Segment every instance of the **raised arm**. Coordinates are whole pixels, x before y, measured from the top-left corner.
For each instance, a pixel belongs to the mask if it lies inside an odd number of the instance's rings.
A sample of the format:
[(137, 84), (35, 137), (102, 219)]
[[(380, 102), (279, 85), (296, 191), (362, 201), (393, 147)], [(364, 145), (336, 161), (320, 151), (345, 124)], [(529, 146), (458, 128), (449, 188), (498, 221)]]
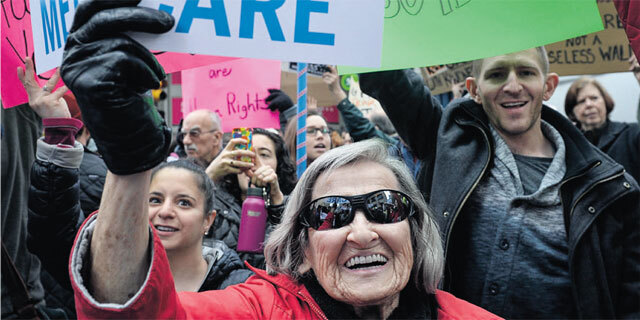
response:
[(346, 94), (340, 87), (340, 78), (335, 67), (329, 66), (330, 72), (325, 72), (322, 77), (324, 82), (328, 85), (329, 90), (337, 100), (337, 108), (342, 116), (347, 130), (355, 142), (371, 138), (379, 138), (389, 143), (395, 143), (395, 140), (376, 128), (348, 98)]
[(440, 120), (443, 112), (442, 106), (432, 95), (428, 88), (424, 85), (422, 79), (412, 70), (396, 70), (389, 71), (361, 74), (360, 79), (361, 90), (376, 99), (380, 102), (399, 135), (419, 159), (424, 159), (432, 155), (436, 145), (436, 138)]
[(174, 19), (165, 12), (144, 8), (135, 7), (139, 1), (103, 1), (83, 1), (77, 9), (71, 31), (66, 44), (61, 71), (63, 80), (75, 95), (83, 115), (84, 122), (91, 133), (109, 169), (97, 218), (90, 243), (90, 267), (87, 287), (98, 302), (123, 303), (133, 296), (143, 283), (149, 267), (149, 229), (147, 209), (150, 170), (165, 158), (169, 147), (171, 134), (154, 107), (146, 96), (149, 89), (157, 88), (165, 75), (163, 69), (148, 50), (121, 32), (133, 31), (161, 33), (168, 31), (173, 25)]
[(25, 59), (26, 70), (18, 67), (18, 75), (28, 95), (29, 105), (42, 119), (46, 135), (37, 141), (36, 159), (31, 168), (29, 194), (29, 210), (27, 243), (30, 251), (39, 257), (44, 270), (48, 271), (61, 286), (71, 290), (68, 273), (68, 259), (77, 229), (77, 224), (81, 211), (78, 199), (78, 170), (83, 154), (82, 144), (75, 143), (74, 135), (82, 125), (81, 121), (71, 118), (65, 102), (61, 97), (68, 89), (63, 87), (51, 92), (49, 88), (54, 88), (60, 78), (59, 73), (55, 73), (42, 89), (35, 80), (34, 65), (30, 57)]

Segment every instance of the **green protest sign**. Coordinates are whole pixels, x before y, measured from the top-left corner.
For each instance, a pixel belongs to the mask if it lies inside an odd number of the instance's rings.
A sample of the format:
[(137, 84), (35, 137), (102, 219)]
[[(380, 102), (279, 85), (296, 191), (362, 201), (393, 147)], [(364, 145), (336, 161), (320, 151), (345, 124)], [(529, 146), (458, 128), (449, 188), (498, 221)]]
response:
[(349, 67), (343, 66), (338, 69), (341, 74), (396, 69), (454, 63), (499, 55), (518, 51), (559, 41), (602, 30), (603, 26), (596, 1), (590, 0), (385, 0), (385, 10), (382, 63), (379, 69)]

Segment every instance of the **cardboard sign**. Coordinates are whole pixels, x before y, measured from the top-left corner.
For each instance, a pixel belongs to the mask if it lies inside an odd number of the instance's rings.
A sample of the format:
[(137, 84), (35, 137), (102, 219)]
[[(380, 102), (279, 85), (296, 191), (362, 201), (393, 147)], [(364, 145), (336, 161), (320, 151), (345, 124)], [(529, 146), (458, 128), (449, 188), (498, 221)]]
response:
[(370, 113), (379, 111), (383, 111), (382, 107), (379, 102), (375, 99), (362, 92), (358, 82), (352, 78), (350, 82), (350, 86), (348, 96), (349, 101), (355, 105), (362, 112), (365, 117)]
[(429, 88), (432, 94), (436, 95), (451, 91), (451, 84), (463, 82), (468, 77), (472, 76), (472, 62), (464, 62), (453, 64), (443, 65), (421, 68), (421, 72), (425, 83)]
[(182, 71), (182, 114), (186, 117), (190, 112), (200, 109), (208, 109), (217, 113), (222, 121), (222, 128), (224, 132), (231, 132), (233, 128), (246, 127), (279, 128), (279, 113), (270, 111), (264, 100), (269, 94), (267, 88), (280, 88), (280, 61), (249, 59), (236, 59), (226, 62)]
[[(166, 11), (175, 17), (176, 22), (172, 30), (162, 35), (142, 33), (131, 33), (133, 37), (151, 50), (202, 54), (219, 56), (256, 58), (376, 67), (380, 65), (384, 8), (384, 0), (273, 0), (267, 1), (245, 0), (211, 0), (207, 1), (189, 0), (142, 0), (140, 6)], [(67, 35), (79, 0), (30, 0), (32, 7), (33, 36), (36, 53), (37, 68), (44, 71), (56, 67), (60, 64)]]
[[(310, 75), (315, 76), (322, 77), (323, 73), (328, 72), (330, 72), (327, 65), (323, 64), (307, 64), (307, 74)], [(286, 65), (288, 65), (288, 71), (297, 72), (297, 67), (298, 63), (296, 62), (290, 62)]]
[(625, 72), (629, 70), (628, 60), (633, 53), (623, 26), (613, 2), (609, 0), (598, 0), (598, 5), (605, 30), (554, 43), (546, 46), (550, 65), (550, 71), (563, 75), (596, 74), (615, 72)]
[[(487, 1), (479, 0), (388, 0), (385, 14), (382, 65), (378, 70), (390, 70), (462, 62), (518, 51), (598, 31), (603, 29), (596, 2), (587, 0), (528, 0), (524, 1), (498, 0)], [(349, 67), (342, 67), (338, 69), (341, 74), (367, 72), (375, 70)]]

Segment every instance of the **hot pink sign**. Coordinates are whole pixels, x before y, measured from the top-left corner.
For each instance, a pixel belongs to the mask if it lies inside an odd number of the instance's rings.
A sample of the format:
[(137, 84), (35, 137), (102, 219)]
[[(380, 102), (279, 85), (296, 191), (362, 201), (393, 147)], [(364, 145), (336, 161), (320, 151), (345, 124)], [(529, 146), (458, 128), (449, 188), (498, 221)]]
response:
[(182, 105), (182, 98), (172, 98), (171, 106), (172, 110), (172, 125), (178, 125), (183, 117), (181, 103)]
[[(21, 65), (24, 69), (24, 58), (29, 56), (33, 57), (33, 42), (30, 13), (28, 1), (2, 1), (0, 23), (1, 27), (0, 52), (1, 56), (0, 75), (0, 91), (3, 108), (8, 108), (28, 102), (28, 98), (25, 90), (18, 78), (17, 73), (17, 67)], [(42, 86), (54, 71), (50, 71), (37, 78)], [(60, 80), (58, 86), (63, 85)]]
[(217, 113), (222, 120), (222, 127), (224, 132), (231, 132), (233, 128), (244, 127), (279, 128), (279, 114), (269, 110), (264, 100), (269, 95), (268, 88), (280, 88), (281, 66), (280, 61), (252, 59), (237, 59), (221, 63), (182, 71), (182, 109), (184, 117), (194, 110), (203, 109), (208, 109)]
[[(0, 47), (1, 53), (0, 64), (0, 90), (3, 107), (8, 108), (28, 102), (27, 95), (17, 76), (17, 67), (21, 65), (24, 69), (24, 58), (29, 56), (33, 57), (33, 39), (29, 1), (3, 1), (1, 7), (1, 32)], [(167, 73), (170, 73), (190, 68), (232, 60), (237, 58), (166, 52), (155, 52), (156, 57)], [(38, 80), (41, 85), (45, 84), (55, 70), (51, 70), (39, 75)], [(60, 80), (58, 87), (63, 84)], [(36, 70), (37, 74), (43, 70)]]
[(323, 118), (328, 122), (331, 123), (339, 123), (339, 111), (336, 106), (327, 106), (325, 107), (319, 107), (322, 113)]
[(206, 65), (214, 64), (236, 59), (238, 58), (203, 55), (169, 52), (153, 52), (158, 61), (163, 67), (167, 74)]

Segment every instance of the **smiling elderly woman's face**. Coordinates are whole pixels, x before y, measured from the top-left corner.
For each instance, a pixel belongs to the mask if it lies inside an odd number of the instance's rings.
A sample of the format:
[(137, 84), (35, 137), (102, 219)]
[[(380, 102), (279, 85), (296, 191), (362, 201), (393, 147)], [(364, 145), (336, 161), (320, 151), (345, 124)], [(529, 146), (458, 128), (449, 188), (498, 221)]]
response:
[[(379, 305), (397, 302), (400, 292), (408, 283), (413, 265), (413, 253), (410, 228), (408, 219), (396, 223), (381, 224), (368, 221), (361, 209), (358, 209), (352, 223), (338, 228), (319, 231), (308, 227), (309, 244), (305, 251), (305, 260), (302, 266), (311, 267), (314, 271), (318, 281), (327, 293), (334, 299), (356, 306), (366, 306)], [(354, 164), (339, 168), (327, 174), (321, 174), (316, 181), (312, 193), (312, 200), (331, 195), (355, 196), (382, 189), (400, 190), (397, 180), (392, 172), (382, 165), (372, 162), (359, 162)]]

